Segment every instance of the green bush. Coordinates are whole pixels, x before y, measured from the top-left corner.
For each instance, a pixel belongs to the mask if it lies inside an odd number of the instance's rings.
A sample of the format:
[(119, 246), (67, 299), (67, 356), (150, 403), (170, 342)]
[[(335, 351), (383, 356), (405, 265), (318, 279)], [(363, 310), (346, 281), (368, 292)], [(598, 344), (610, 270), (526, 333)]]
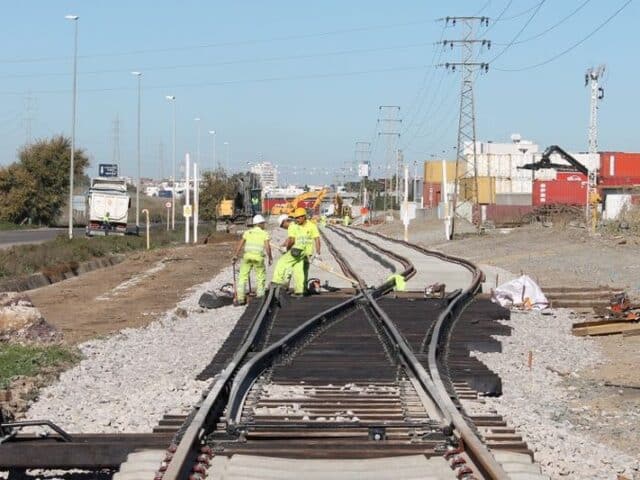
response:
[(51, 372), (70, 365), (76, 362), (80, 359), (79, 353), (66, 347), (58, 345), (46, 346), (42, 346), (11, 344), (0, 345), (0, 388), (6, 388), (9, 384), (12, 378), (16, 376), (34, 376), (43, 372)]

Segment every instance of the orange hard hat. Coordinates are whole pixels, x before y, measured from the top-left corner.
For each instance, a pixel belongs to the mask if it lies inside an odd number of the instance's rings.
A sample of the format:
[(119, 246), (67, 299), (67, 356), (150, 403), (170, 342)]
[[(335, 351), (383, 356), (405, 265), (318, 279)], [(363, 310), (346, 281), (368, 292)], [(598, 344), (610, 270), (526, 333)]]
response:
[(292, 213), (293, 218), (297, 218), (302, 216), (306, 216), (307, 214), (306, 210), (304, 208), (300, 207), (299, 207), (294, 210), (293, 215)]

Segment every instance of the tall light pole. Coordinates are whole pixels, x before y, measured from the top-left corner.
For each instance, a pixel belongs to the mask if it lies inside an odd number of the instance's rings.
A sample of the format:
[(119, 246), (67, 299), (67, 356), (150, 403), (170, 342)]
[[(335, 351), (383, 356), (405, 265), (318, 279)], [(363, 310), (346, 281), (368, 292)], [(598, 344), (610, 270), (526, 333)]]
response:
[(228, 174), (230, 174), (229, 166), (230, 148), (230, 143), (226, 141), (225, 140), (224, 144), (226, 148), (226, 169)]
[(197, 117), (193, 119), (196, 123), (197, 127), (197, 145), (196, 164), (200, 164), (201, 160), (200, 155), (200, 148), (201, 128), (200, 117)]
[(216, 165), (216, 131), (214, 130), (209, 130), (208, 132), (212, 137), (213, 141), (212, 142), (212, 149), (213, 147), (212, 154), (212, 167), (211, 169), (212, 173), (215, 169)]
[(137, 88), (138, 92), (137, 107), (137, 172), (136, 195), (136, 229), (139, 230), (140, 199), (139, 197), (140, 193), (141, 179), (141, 82), (142, 72), (134, 71), (130, 73), (137, 77)]
[(75, 15), (66, 15), (65, 19), (70, 20), (74, 22), (74, 49), (73, 72), (72, 105), (72, 120), (71, 143), (70, 162), (69, 185), (69, 210), (68, 233), (69, 240), (73, 238), (73, 201), (74, 179), (75, 136), (76, 120), (77, 85), (77, 57), (78, 35), (78, 22), (79, 16)]
[(164, 97), (173, 104), (173, 118), (172, 141), (173, 146), (172, 149), (172, 213), (172, 221), (171, 219), (172, 226), (172, 230), (175, 230), (175, 210), (176, 196), (175, 192), (176, 184), (176, 97), (172, 95), (168, 95)]

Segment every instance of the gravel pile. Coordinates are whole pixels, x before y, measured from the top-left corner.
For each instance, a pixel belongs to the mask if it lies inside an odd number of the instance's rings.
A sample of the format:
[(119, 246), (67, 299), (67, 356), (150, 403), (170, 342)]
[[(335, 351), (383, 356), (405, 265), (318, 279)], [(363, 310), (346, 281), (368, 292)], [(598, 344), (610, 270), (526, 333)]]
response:
[[(591, 439), (588, 431), (598, 428), (598, 415), (589, 411), (589, 407), (576, 405), (575, 400), (581, 396), (580, 388), (589, 390), (589, 385), (580, 382), (580, 370), (592, 367), (604, 361), (596, 341), (571, 335), (571, 324), (575, 321), (569, 310), (553, 310), (549, 316), (538, 312), (512, 312), (511, 319), (507, 324), (513, 328), (511, 336), (497, 337), (502, 343), (503, 353), (473, 353), (502, 378), (504, 395), (499, 398), (486, 398), (486, 405), (505, 417), (508, 423), (523, 435), (545, 473), (554, 478), (575, 478), (612, 479), (619, 475), (632, 479), (640, 479), (640, 460)], [(640, 422), (640, 410), (620, 419), (621, 423), (628, 423), (626, 432), (632, 432)], [(580, 424), (570, 422), (581, 409), (585, 421)], [(527, 368), (529, 352), (533, 355), (532, 369)]]
[(85, 358), (75, 367), (63, 373), (57, 383), (42, 390), (39, 397), (26, 415), (31, 419), (49, 419), (70, 432), (149, 432), (165, 413), (187, 413), (198, 400), (209, 382), (195, 381), (195, 377), (209, 363), (245, 309), (231, 306), (207, 311), (198, 307), (198, 299), (205, 290), (216, 290), (225, 283), (232, 281), (231, 269), (227, 268), (210, 281), (194, 287), (188, 297), (179, 303), (176, 309), (168, 312), (160, 319), (143, 328), (124, 330), (108, 338), (89, 341), (78, 346)]

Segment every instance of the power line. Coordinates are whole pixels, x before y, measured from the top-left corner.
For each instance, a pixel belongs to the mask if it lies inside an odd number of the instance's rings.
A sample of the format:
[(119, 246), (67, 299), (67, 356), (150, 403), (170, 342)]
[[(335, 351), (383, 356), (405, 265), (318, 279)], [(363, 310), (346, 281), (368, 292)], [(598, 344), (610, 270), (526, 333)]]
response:
[[(422, 69), (432, 67), (427, 65), (413, 65), (409, 66), (402, 66), (347, 72), (324, 73), (303, 75), (297, 75), (277, 77), (271, 77), (213, 82), (190, 83), (167, 85), (148, 86), (145, 90), (175, 89), (180, 88), (194, 88), (214, 86), (225, 86), (252, 83), (265, 83), (277, 81), (298, 80), (354, 76), (375, 73), (397, 72)], [(124, 91), (135, 91), (136, 87), (110, 87), (108, 88), (99, 88), (78, 90), (83, 93), (113, 92)], [(30, 91), (34, 94), (68, 94), (69, 90), (60, 89), (58, 90), (52, 90)], [(23, 95), (25, 92), (11, 91), (0, 92), (0, 95)]]
[(502, 21), (509, 21), (517, 19), (525, 15), (534, 9), (538, 6), (540, 2), (538, 2), (532, 6), (520, 12), (509, 17), (505, 17), (500, 20)]
[(497, 59), (501, 57), (517, 40), (537, 14), (546, 1), (547, 0), (542, 0), (537, 6), (537, 7), (517, 33), (507, 45), (497, 54), (488, 62), (493, 63)]
[[(425, 24), (430, 22), (430, 20), (420, 20), (418, 21), (349, 28), (323, 32), (306, 34), (291, 35), (259, 39), (233, 41), (196, 45), (135, 50), (120, 52), (114, 52), (98, 53), (80, 56), (77, 58), (84, 58), (111, 57), (155, 53), (163, 53), (173, 51), (179, 51), (212, 48), (235, 46), (265, 43), (313, 38), (350, 33), (395, 28)], [(67, 61), (69, 57), (43, 57), (39, 58), (13, 59), (0, 59), (0, 63), (35, 63), (53, 61)]]
[(509, 0), (506, 5), (497, 17), (485, 31), (485, 34), (492, 30), (496, 24), (496, 23), (500, 22), (504, 14), (510, 7), (513, 2), (513, 0)]
[(625, 3), (587, 35), (564, 50), (544, 61), (524, 67), (514, 68), (494, 68), (495, 70), (507, 72), (516, 72), (530, 70), (550, 63), (570, 52), (592, 37), (625, 9), (633, 0), (627, 0)]
[[(585, 7), (589, 3), (593, 0), (586, 0), (570, 13), (557, 22), (541, 32), (537, 34), (522, 40), (517, 41), (512, 44), (513, 45), (523, 44), (541, 37), (552, 30), (556, 28), (572, 17)], [(496, 45), (504, 45), (506, 44), (496, 43)]]
[[(247, 59), (223, 61), (222, 62), (191, 64), (168, 65), (152, 67), (148, 66), (144, 67), (136, 67), (144, 72), (155, 71), (205, 67), (225, 66), (238, 64), (261, 63), (303, 59), (354, 54), (387, 51), (399, 49), (422, 47), (430, 44), (427, 42), (373, 48), (345, 50), (310, 54)], [(1, 75), (0, 78), (34, 78), (52, 76), (68, 76), (72, 74), (65, 72), (56, 72), (54, 73), (16, 74)], [(118, 73), (129, 72), (132, 68), (123, 68), (121, 69), (110, 69), (79, 72), (80, 75), (90, 75), (110, 73)]]
[[(409, 131), (416, 119), (420, 114), (425, 102), (418, 103), (424, 92), (427, 92), (427, 87), (431, 82), (434, 76), (435, 70), (434, 68), (429, 68), (425, 73), (422, 84), (413, 101), (409, 105), (405, 118), (410, 118), (405, 126), (403, 126), (402, 133)], [(443, 52), (442, 48), (439, 49), (440, 52), (436, 60), (436, 55), (438, 50), (434, 46), (434, 51), (431, 60), (431, 66), (434, 67), (439, 62)], [(446, 29), (446, 23), (442, 29), (440, 37), (436, 45), (441, 43)]]

